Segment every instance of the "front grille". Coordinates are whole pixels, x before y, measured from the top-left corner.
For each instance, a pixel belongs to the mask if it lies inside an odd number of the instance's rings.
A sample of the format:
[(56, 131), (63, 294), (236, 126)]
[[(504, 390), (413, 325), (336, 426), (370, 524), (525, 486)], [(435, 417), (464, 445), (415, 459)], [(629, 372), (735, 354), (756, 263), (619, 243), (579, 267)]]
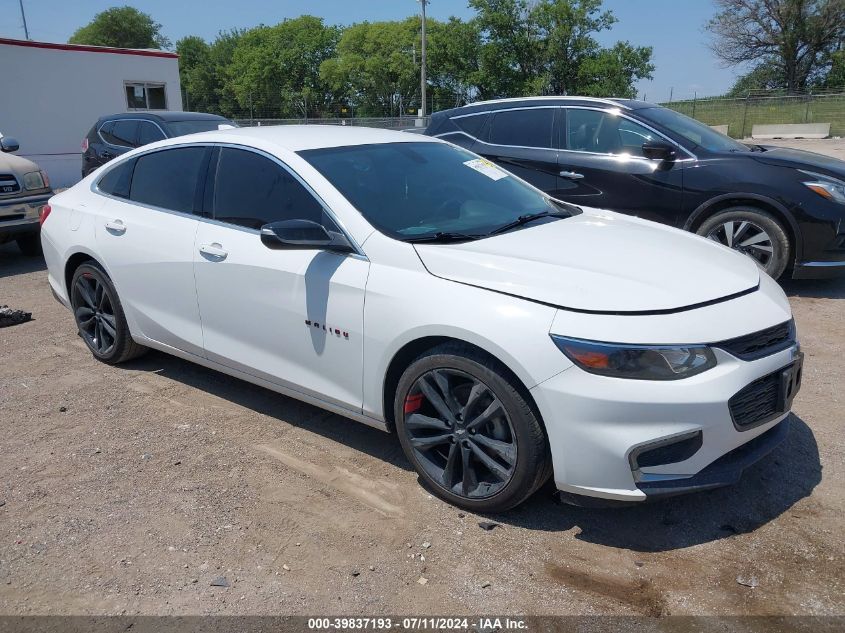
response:
[(5, 222), (24, 219), (25, 214), (14, 214), (10, 215), (0, 215), (0, 223)]
[(750, 334), (713, 344), (713, 347), (718, 347), (743, 360), (751, 360), (764, 357), (787, 348), (795, 343), (795, 333), (794, 320), (790, 321)]
[(753, 427), (778, 415), (779, 393), (781, 386), (781, 370), (763, 377), (749, 384), (730, 399), (728, 404), (734, 424), (740, 429)]
[(0, 174), (0, 195), (14, 193), (20, 191), (20, 187), (14, 175), (10, 174)]

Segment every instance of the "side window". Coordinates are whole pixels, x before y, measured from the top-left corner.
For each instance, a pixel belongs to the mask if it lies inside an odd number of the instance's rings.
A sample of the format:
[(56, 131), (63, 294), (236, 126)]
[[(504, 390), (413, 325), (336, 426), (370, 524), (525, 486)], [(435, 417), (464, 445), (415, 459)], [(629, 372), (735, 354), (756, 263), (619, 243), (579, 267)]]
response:
[(463, 116), (452, 119), (453, 123), (461, 130), (473, 137), (479, 139), (481, 138), (481, 133), (487, 120), (488, 116), (486, 113), (477, 115)]
[(490, 134), (490, 143), (502, 145), (548, 148), (552, 148), (552, 131), (555, 108), (531, 108), (527, 109), (500, 111), (493, 114), (492, 128)]
[(148, 121), (139, 122), (138, 142), (138, 146), (140, 146), (164, 139), (165, 136), (157, 125)]
[(135, 163), (134, 158), (123, 162), (108, 171), (99, 181), (97, 185), (100, 191), (112, 195), (123, 198), (129, 198), (131, 178)]
[(254, 229), (275, 221), (291, 219), (306, 219), (321, 223), (328, 227), (328, 222), (321, 204), (303, 185), (286, 170), (270, 159), (250, 151), (227, 148), (221, 148), (216, 173), (213, 206), (213, 216), (216, 220)]
[(113, 138), (111, 134), (114, 125), (114, 121), (107, 121), (99, 127), (99, 133), (103, 141), (107, 143), (114, 143)]
[(642, 146), (646, 141), (655, 140), (657, 136), (646, 128), (623, 117), (610, 113), (596, 110), (576, 109), (568, 109), (566, 114), (567, 118), (567, 149), (608, 154), (625, 154), (633, 156), (643, 156)]
[(135, 147), (137, 144), (138, 120), (117, 120), (112, 123), (108, 135), (103, 134), (104, 139), (110, 144), (127, 147)]
[(190, 213), (194, 211), (197, 191), (201, 178), (204, 174), (206, 147), (185, 147), (159, 151), (143, 155), (137, 158), (130, 189), (130, 200), (179, 212)]

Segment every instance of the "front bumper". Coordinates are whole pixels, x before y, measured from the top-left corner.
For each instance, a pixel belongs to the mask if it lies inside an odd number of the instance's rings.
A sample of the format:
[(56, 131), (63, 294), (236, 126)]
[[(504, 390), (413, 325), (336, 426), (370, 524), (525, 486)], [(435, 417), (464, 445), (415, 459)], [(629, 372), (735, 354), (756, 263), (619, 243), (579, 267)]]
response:
[[(718, 363), (713, 369), (687, 379), (667, 382), (629, 380), (597, 376), (573, 367), (531, 389), (545, 421), (553, 459), (556, 485), (561, 492), (616, 501), (637, 502), (730, 484), (736, 481), (744, 469), (774, 448), (786, 435), (788, 410), (777, 413), (760, 424), (741, 430), (735, 427), (728, 402), (736, 394), (755, 381), (792, 365), (800, 356), (797, 345), (754, 361), (743, 361), (719, 349), (714, 349)], [(636, 454), (644, 449), (690, 437), (696, 437), (701, 442), (677, 462), (645, 466), (637, 464)]]
[(0, 241), (23, 234), (39, 232), (39, 217), (42, 207), (47, 204), (53, 192), (35, 196), (19, 197), (0, 200)]

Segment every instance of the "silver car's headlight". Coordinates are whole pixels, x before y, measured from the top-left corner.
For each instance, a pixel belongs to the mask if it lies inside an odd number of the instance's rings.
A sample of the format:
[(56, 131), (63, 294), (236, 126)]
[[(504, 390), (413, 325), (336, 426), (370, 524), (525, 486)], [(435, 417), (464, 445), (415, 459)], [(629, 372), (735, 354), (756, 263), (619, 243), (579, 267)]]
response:
[(557, 346), (572, 362), (585, 371), (604, 376), (644, 380), (678, 380), (698, 374), (715, 366), (717, 362), (712, 350), (708, 346), (640, 345), (630, 345), (598, 342), (552, 335), (552, 339)]
[(46, 186), (43, 172), (39, 171), (35, 171), (24, 174), (23, 179), (24, 187), (28, 190), (33, 190), (44, 189)]

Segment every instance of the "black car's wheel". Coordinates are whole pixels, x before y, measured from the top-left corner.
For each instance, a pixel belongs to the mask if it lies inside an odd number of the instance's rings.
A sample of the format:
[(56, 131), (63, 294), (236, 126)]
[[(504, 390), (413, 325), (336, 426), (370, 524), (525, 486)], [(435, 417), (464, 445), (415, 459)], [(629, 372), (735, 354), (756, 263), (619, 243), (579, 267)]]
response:
[(146, 352), (147, 348), (136, 343), (132, 340), (122, 307), (116, 291), (107, 274), (95, 262), (86, 262), (77, 268), (72, 278), (70, 293), (71, 305), (80, 335), (96, 358), (110, 364), (117, 364), (136, 357)]
[(781, 223), (770, 214), (759, 209), (748, 207), (733, 207), (722, 211), (705, 220), (697, 230), (698, 234), (709, 238), (751, 257), (767, 274), (776, 279), (781, 276), (788, 265), (791, 251), (789, 239)]
[(40, 239), (40, 233), (31, 233), (21, 236), (16, 239), (17, 244), (22, 253), (27, 256), (38, 256), (42, 254), (42, 247)]
[(415, 360), (405, 371), (399, 381), (394, 404), (394, 417), (402, 448), (420, 476), (437, 495), (456, 505), (473, 511), (498, 512), (514, 507), (531, 495), (551, 475), (550, 457), (544, 430), (532, 408), (503, 368), (474, 349), (461, 344), (446, 344), (430, 351)]

